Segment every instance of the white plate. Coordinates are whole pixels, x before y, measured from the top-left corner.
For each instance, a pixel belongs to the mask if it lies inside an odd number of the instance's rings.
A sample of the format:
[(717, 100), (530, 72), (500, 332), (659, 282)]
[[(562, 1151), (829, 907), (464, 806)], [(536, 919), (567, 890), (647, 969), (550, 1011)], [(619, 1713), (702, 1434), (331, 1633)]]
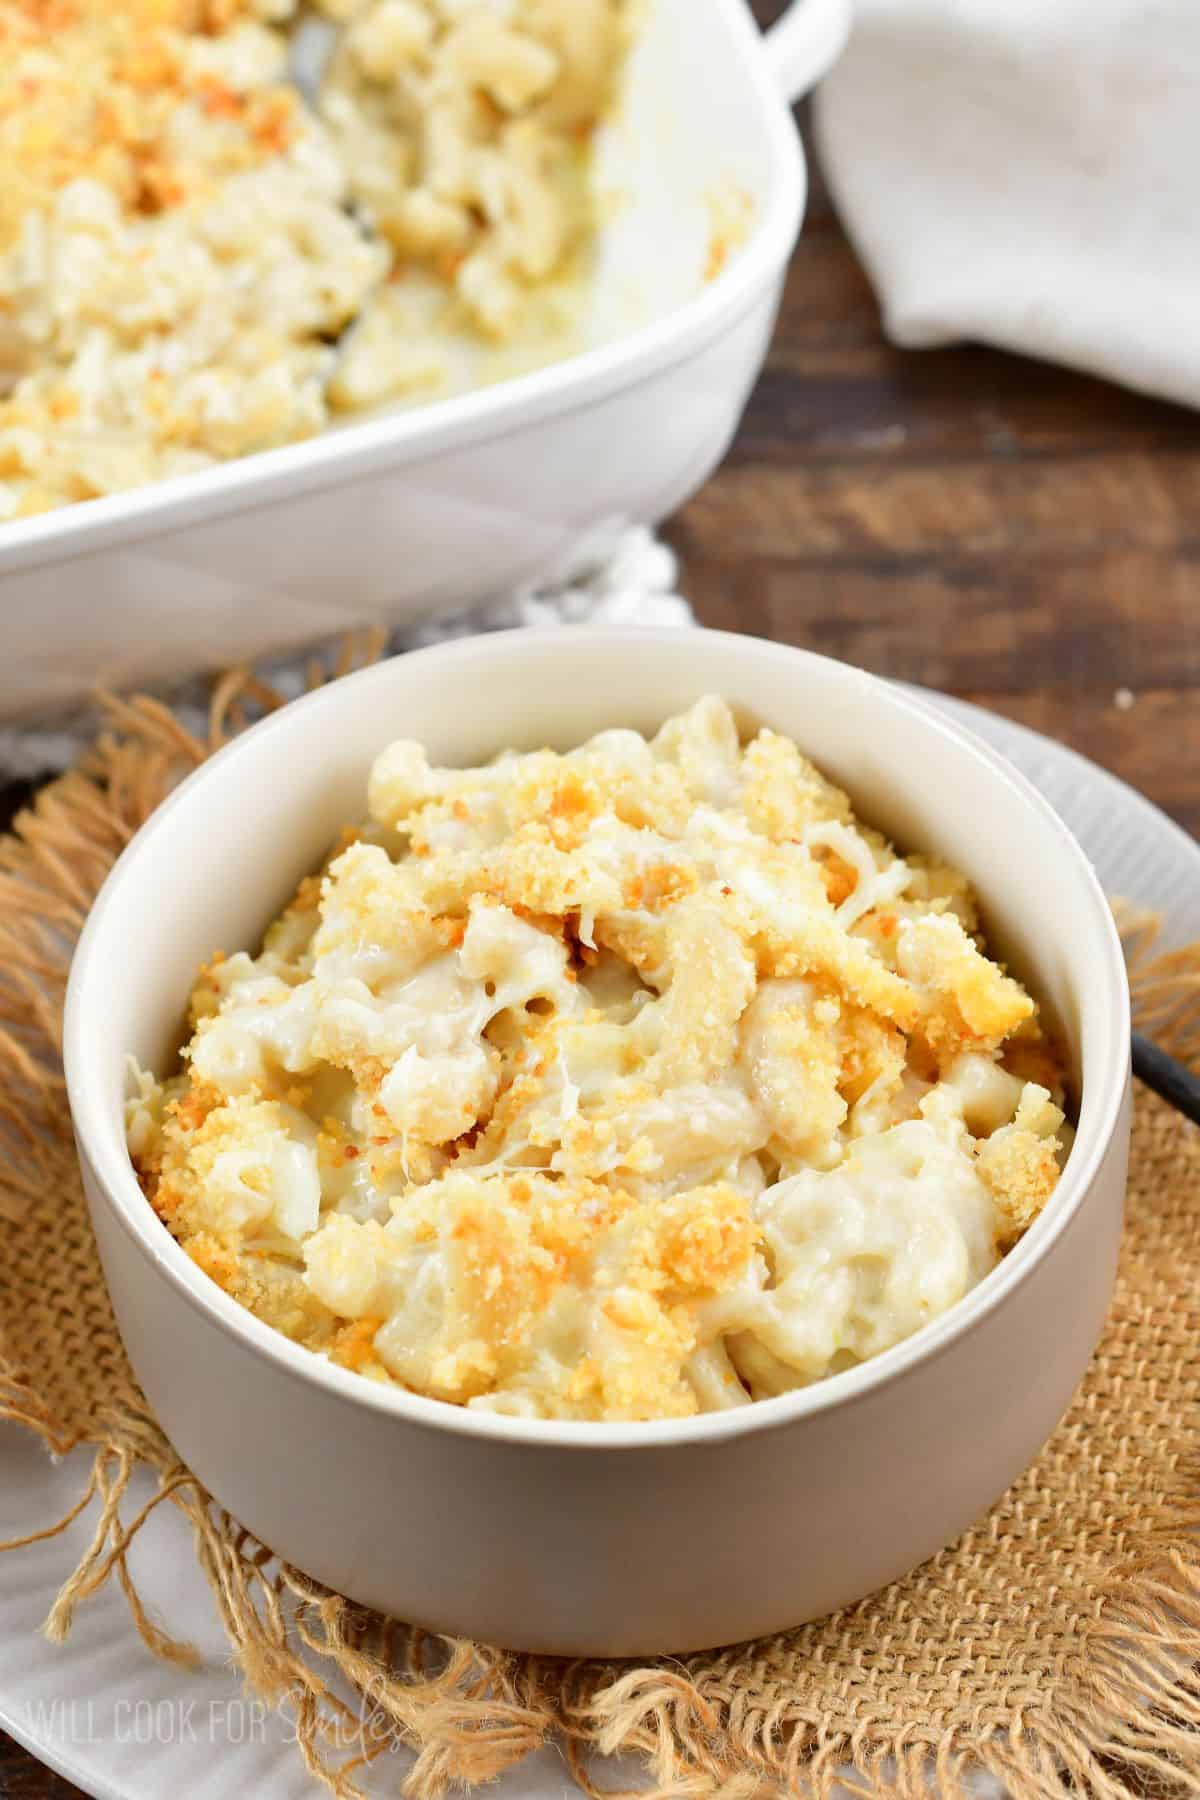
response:
[[(13, 1554), (0, 1564), (0, 1725), (41, 1758), (99, 1800), (158, 1800), (164, 1792), (185, 1792), (191, 1800), (225, 1800), (231, 1792), (253, 1793), (257, 1800), (313, 1800), (325, 1790), (308, 1775), (289, 1737), (289, 1723), (247, 1700), (226, 1655), (225, 1641), (183, 1521), (168, 1504), (152, 1516), (130, 1552), (131, 1573), (154, 1612), (201, 1649), (206, 1666), (190, 1676), (158, 1661), (139, 1642), (116, 1584), (80, 1608), (69, 1643), (54, 1649), (37, 1634), (51, 1597), (86, 1545), (92, 1524), (78, 1519), (62, 1537)], [(1078, 755), (1033, 732), (958, 701), (928, 695), (1010, 758), (1034, 782), (1077, 834), (1109, 892), (1160, 909), (1166, 916), (1165, 944), (1200, 938), (1200, 846), (1135, 791)], [(0, 1426), (0, 1538), (38, 1528), (68, 1510), (86, 1480), (87, 1454), (80, 1451), (55, 1466), (22, 1429)], [(529, 1759), (488, 1792), (496, 1800), (569, 1800), (577, 1791), (561, 1758), (551, 1750)], [(376, 1766), (370, 1792), (398, 1791), (400, 1756)], [(152, 1490), (145, 1478), (129, 1494), (127, 1517)]]

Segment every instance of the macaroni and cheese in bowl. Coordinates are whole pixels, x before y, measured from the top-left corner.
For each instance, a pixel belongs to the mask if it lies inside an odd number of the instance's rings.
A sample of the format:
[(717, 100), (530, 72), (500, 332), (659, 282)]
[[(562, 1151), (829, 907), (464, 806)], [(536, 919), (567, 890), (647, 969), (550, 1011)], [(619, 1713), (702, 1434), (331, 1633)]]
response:
[[(190, 1470), (261, 1541), (342, 1594), (438, 1629), (563, 1654), (675, 1652), (766, 1632), (851, 1602), (949, 1542), (1015, 1477), (1061, 1418), (1099, 1330), (1113, 1277), (1128, 1139), (1128, 1001), (1118, 941), (1087, 859), (1037, 792), (980, 743), (915, 698), (822, 657), (718, 633), (573, 629), (493, 635), (400, 657), (281, 710), (200, 768), (142, 829), (107, 880), (75, 954), (64, 1053), (83, 1176), (118, 1322), (147, 1402)], [(774, 1073), (801, 1066), (814, 1138), (801, 1145)], [(878, 936), (846, 906), (859, 881), (890, 926)], [(407, 888), (408, 948), (377, 930)], [(200, 1218), (217, 1191), (243, 1210), (237, 1229)], [(266, 1073), (284, 1041), (295, 1093), (277, 1091)], [(368, 1046), (362, 1032), (398, 1028), (406, 1002), (412, 1039)], [(789, 832), (777, 810), (788, 792), (810, 809)]]
[(784, 734), (761, 728), (742, 743), (729, 706), (709, 695), (646, 737), (615, 728), (568, 752), (504, 753), (478, 769), (431, 768), (421, 744), (403, 738), (381, 752), (369, 774), (366, 821), (347, 829), (321, 875), (307, 876), (257, 953), (215, 954), (193, 988), (183, 1071), (162, 1083), (138, 1068), (127, 1121), (130, 1149), (153, 1207), (198, 1266), (261, 1319), (342, 1366), (438, 1399), (518, 1416), (610, 1420), (678, 1417), (783, 1393), (888, 1350), (962, 1299), (1024, 1232), (1053, 1192), (1069, 1139), (1062, 1072), (1027, 991), (988, 957), (970, 884), (942, 860), (896, 851)]

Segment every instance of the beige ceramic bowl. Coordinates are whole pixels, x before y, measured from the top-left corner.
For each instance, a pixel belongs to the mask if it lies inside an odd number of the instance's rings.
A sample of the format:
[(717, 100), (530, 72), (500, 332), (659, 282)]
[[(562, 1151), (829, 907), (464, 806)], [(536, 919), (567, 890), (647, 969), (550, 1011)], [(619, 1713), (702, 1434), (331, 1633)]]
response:
[[(1032, 1459), (1066, 1408), (1100, 1330), (1113, 1279), (1128, 1150), (1129, 1008), (1121, 951), (1100, 888), (1078, 845), (1033, 788), (984, 745), (909, 696), (847, 666), (791, 649), (717, 633), (569, 629), (478, 638), (406, 656), (336, 684), (268, 719), (198, 771), (139, 833), (106, 882), (79, 944), (68, 998), (64, 1055), (87, 1195), (121, 1331), (151, 1405), (184, 1459), (226, 1507), (278, 1553), (352, 1598), (437, 1629), (557, 1653), (639, 1654), (714, 1645), (791, 1625), (864, 1596), (954, 1539)], [(722, 693), (747, 717), (792, 735), (901, 846), (942, 852), (975, 879), (993, 943), (1058, 1016), (1082, 1090), (1077, 1142), (1055, 1197), (1024, 1240), (964, 1302), (891, 1352), (820, 1384), (731, 1413), (637, 1425), (528, 1422), (475, 1414), (369, 1383), (309, 1355), (236, 1306), (178, 1248), (143, 1198), (126, 1153), (121, 1120), (126, 1054), (161, 1068), (172, 1054), (194, 969), (217, 947), (249, 946), (345, 821), (360, 815), (371, 757), (397, 734), (420, 738), (436, 761), (474, 762), (505, 746), (570, 745), (608, 725), (650, 728), (706, 691)]]

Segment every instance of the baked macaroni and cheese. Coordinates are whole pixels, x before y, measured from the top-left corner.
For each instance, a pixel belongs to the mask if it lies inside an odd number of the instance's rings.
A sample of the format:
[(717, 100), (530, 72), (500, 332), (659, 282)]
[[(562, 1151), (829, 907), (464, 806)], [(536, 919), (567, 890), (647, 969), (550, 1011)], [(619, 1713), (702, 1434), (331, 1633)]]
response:
[(588, 177), (588, 139), (611, 104), (629, 31), (629, 0), (321, 0), (339, 35), (311, 106), (289, 79), (298, 0), (0, 0), (0, 522), (305, 437), (346, 412), (441, 394), (479, 375), (454, 348), (465, 341), (506, 346), (502, 373), (567, 354), (596, 210)]
[(741, 743), (729, 707), (708, 697), (647, 741), (631, 730), (609, 730), (570, 753), (503, 754), (481, 769), (433, 769), (416, 742), (393, 743), (371, 770), (367, 822), (346, 831), (322, 872), (305, 880), (257, 954), (215, 955), (196, 982), (182, 1070), (163, 1083), (138, 1070), (127, 1119), (129, 1146), (148, 1199), (196, 1264), (252, 1312), (303, 1346), (370, 1379), (469, 1407), (525, 1416), (601, 1420), (655, 1419), (748, 1404), (850, 1367), (895, 1345), (969, 1293), (1032, 1222), (1053, 1190), (1069, 1143), (1061, 1071), (1028, 993), (986, 955), (968, 882), (933, 858), (899, 855), (785, 737), (765, 729)]

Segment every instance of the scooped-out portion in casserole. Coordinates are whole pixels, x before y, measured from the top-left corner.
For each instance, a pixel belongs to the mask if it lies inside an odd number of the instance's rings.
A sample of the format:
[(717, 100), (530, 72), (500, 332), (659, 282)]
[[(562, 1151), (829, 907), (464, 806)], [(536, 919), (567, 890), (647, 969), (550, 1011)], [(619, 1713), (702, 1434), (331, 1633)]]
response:
[(575, 346), (586, 270), (599, 210), (590, 175), (589, 141), (612, 105), (630, 36), (632, 0), (319, 0), (338, 31), (311, 105), (289, 78), (297, 31), (313, 20), (291, 0), (0, 0), (0, 522), (297, 440), (361, 409), (426, 399), (568, 354)]
[(505, 752), (480, 769), (434, 769), (417, 742), (394, 742), (373, 765), (366, 822), (346, 829), (321, 873), (308, 877), (257, 953), (215, 954), (196, 981), (181, 1071), (161, 1082), (133, 1066), (127, 1142), (148, 1200), (196, 1264), (246, 1307), (301, 1345), (372, 1380), (480, 1410), (557, 1419), (643, 1421), (747, 1404), (843, 1371), (895, 1345), (963, 1299), (1032, 1223), (1053, 1191), (1070, 1142), (1060, 1064), (1027, 991), (988, 956), (968, 881), (930, 856), (898, 854), (786, 738), (764, 728), (742, 742), (727, 704), (707, 697), (647, 740), (632, 730), (608, 730), (567, 754)]

